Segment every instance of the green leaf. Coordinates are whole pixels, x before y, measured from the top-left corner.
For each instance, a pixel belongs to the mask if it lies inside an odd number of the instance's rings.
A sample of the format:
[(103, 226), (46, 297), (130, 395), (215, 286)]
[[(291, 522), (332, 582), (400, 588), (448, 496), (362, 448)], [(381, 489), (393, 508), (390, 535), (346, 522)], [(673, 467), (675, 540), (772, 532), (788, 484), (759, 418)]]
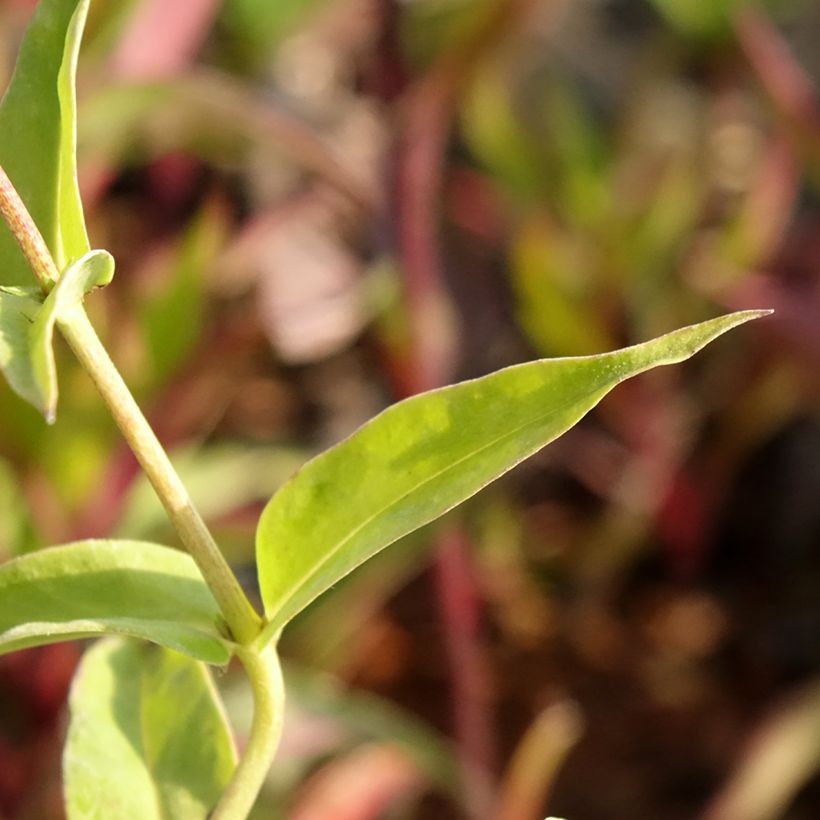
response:
[(542, 355), (560, 356), (571, 352), (576, 355), (591, 354), (608, 346), (608, 338), (600, 312), (593, 309), (597, 299), (596, 286), (601, 279), (592, 273), (589, 257), (579, 250), (579, 244), (575, 237), (556, 229), (550, 220), (541, 215), (525, 220), (510, 241), (509, 260), (511, 284), (516, 298), (518, 323)]
[(733, 7), (738, 5), (738, 0), (686, 0), (686, 2), (676, 2), (676, 0), (650, 0), (656, 9), (667, 21), (684, 34), (703, 37), (712, 37), (719, 34), (726, 34), (729, 28), (730, 13)]
[(85, 294), (95, 288), (109, 284), (114, 274), (114, 260), (107, 251), (95, 250), (87, 253), (65, 271), (44, 302), (38, 288), (0, 287), (0, 367), (15, 392), (42, 412), (49, 423), (54, 421), (58, 396), (56, 366), (53, 349), (54, 326), (81, 303)]
[(273, 3), (266, 0), (227, 0), (223, 5), (221, 16), (222, 27), (228, 36), (227, 46), (235, 53), (235, 58), (243, 64), (252, 66), (265, 59), (285, 37), (299, 27), (309, 15), (327, 4), (328, 0), (279, 0)]
[(517, 79), (508, 68), (508, 60), (495, 59), (483, 61), (475, 74), (460, 109), (464, 136), (472, 153), (490, 171), (497, 182), (527, 203), (542, 196), (546, 179), (543, 166), (541, 136), (532, 134), (516, 109), (511, 89), (515, 88)]
[[(749, 0), (676, 0), (650, 0), (656, 10), (679, 34), (709, 43), (725, 40), (731, 36), (733, 18), (738, 16), (746, 5), (750, 5)], [(782, 9), (788, 9), (790, 5), (779, 0), (761, 0), (758, 4), (770, 14), (775, 14)]]
[(204, 820), (227, 784), (237, 761), (222, 707), (205, 666), (169, 650), (109, 637), (86, 651), (75, 678), (70, 697), (71, 718), (63, 758), (66, 806), (68, 820), (137, 820)]
[(269, 622), (264, 636), (270, 638), (307, 604), (380, 549), (454, 507), (574, 425), (618, 383), (651, 367), (683, 361), (730, 328), (766, 314), (770, 311), (743, 311), (684, 328), (649, 342), (609, 353), (579, 358), (544, 359), (507, 368), (488, 376), (416, 396), (390, 407), (343, 442), (309, 462), (275, 494), (263, 512), (257, 532), (257, 558), (261, 590)]
[(220, 665), (227, 663), (232, 653), (232, 643), (219, 632), (221, 618), (218, 607), (191, 558), (186, 553), (150, 543), (133, 541), (88, 540), (42, 550), (22, 556), (0, 565), (0, 654), (38, 645), (108, 633), (137, 637), (163, 645), (207, 662)]
[(11, 388), (21, 397), (42, 411), (46, 400), (35, 378), (32, 357), (31, 330), (33, 320), (42, 307), (42, 297), (38, 288), (9, 287), (0, 287), (0, 366)]
[(41, 546), (19, 478), (19, 474), (11, 462), (4, 458), (0, 458), (0, 555), (3, 560), (29, 552)]
[[(88, 8), (88, 0), (40, 0), (22, 43), (13, 76), (0, 105), (0, 161), (42, 233), (60, 271), (89, 249), (76, 176), (75, 74), (80, 42)], [(5, 225), (0, 225), (0, 283), (19, 286), (31, 281), (32, 275), (20, 250)]]
[(204, 311), (203, 274), (218, 256), (224, 244), (227, 231), (228, 213), (215, 200), (207, 202), (184, 231), (180, 241), (164, 264), (156, 283), (143, 284), (141, 298), (135, 311), (147, 353), (147, 368), (153, 385), (165, 381), (192, 350), (199, 339), (202, 330)]

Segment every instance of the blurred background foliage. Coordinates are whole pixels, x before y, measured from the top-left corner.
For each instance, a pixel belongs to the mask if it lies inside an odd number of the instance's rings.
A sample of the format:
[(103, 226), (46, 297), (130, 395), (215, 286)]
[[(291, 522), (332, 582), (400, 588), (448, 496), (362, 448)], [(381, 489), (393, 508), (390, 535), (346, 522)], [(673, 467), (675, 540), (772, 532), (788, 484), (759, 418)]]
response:
[[(622, 387), (575, 430), (438, 524), (386, 551), (316, 603), (283, 636), (291, 694), (284, 746), (254, 817), (292, 820), (422, 818), (620, 820), (624, 818), (751, 820), (815, 818), (820, 802), (820, 436), (818, 365), (820, 357), (820, 5), (809, 0), (395, 0), (94, 0), (80, 67), (79, 160), (92, 243), (117, 257), (115, 284), (88, 300), (94, 321), (252, 595), (253, 529), (264, 501), (303, 462), (403, 395), (531, 358), (592, 353), (640, 340), (736, 307), (775, 307), (777, 316), (730, 336), (684, 367), (654, 372)], [(62, 350), (60, 415), (53, 428), (0, 385), (0, 554), (5, 558), (46, 544), (112, 534), (177, 542), (88, 382)], [(0, 816), (60, 818), (59, 757), (67, 686), (81, 646), (60, 645), (0, 658)], [(0, 87), (6, 82), (33, 0), (0, 1)], [(229, 669), (217, 678), (237, 726), (247, 726), (249, 701), (241, 679)]]

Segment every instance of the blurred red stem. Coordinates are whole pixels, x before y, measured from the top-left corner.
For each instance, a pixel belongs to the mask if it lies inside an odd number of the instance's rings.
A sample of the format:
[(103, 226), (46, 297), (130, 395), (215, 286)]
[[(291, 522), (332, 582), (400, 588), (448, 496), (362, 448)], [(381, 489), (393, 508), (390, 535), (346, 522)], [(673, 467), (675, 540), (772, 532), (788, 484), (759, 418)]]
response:
[(453, 691), (455, 730), (460, 752), (462, 787), (470, 817), (488, 819), (491, 803), (487, 774), (493, 770), (493, 734), (488, 712), (489, 696), (484, 655), (480, 638), (480, 622), (481, 600), (473, 571), (471, 545), (462, 529), (451, 529), (441, 534), (438, 540), (434, 565), (434, 575), (439, 611), (445, 630), (445, 645)]
[(482, 55), (504, 38), (533, 4), (533, 0), (499, 0), (471, 37), (458, 48), (446, 51), (425, 75), (408, 90), (401, 113), (402, 132), (396, 144), (394, 207), (397, 250), (404, 277), (405, 294), (410, 326), (410, 345), (412, 352), (407, 365), (411, 372), (412, 392), (434, 388), (448, 381), (452, 376), (454, 340), (437, 340), (429, 338), (431, 330), (446, 334), (446, 329), (436, 322), (447, 302), (440, 249), (439, 232), (445, 153), (456, 110), (457, 101)]
[[(510, 31), (532, 4), (534, 0), (499, 0), (470, 38), (458, 48), (447, 51), (406, 94), (401, 113), (402, 132), (395, 145), (393, 211), (398, 256), (404, 279), (405, 299), (410, 330), (409, 350), (403, 363), (399, 363), (401, 392), (407, 394), (438, 387), (453, 378), (456, 338), (446, 310), (449, 304), (444, 282), (439, 233), (445, 154), (459, 98), (478, 60)], [(460, 752), (464, 793), (470, 813), (474, 818), (489, 817), (490, 801), (480, 785), (491, 766), (493, 742), (479, 632), (480, 595), (473, 575), (470, 548), (462, 532), (444, 533), (438, 544), (434, 568), (439, 611), (445, 636), (455, 708), (455, 733)]]
[(777, 107), (792, 121), (803, 129), (808, 128), (815, 136), (820, 135), (820, 104), (815, 90), (808, 75), (797, 62), (777, 30), (765, 14), (751, 5), (745, 5), (735, 18), (735, 29), (740, 45), (768, 94)]

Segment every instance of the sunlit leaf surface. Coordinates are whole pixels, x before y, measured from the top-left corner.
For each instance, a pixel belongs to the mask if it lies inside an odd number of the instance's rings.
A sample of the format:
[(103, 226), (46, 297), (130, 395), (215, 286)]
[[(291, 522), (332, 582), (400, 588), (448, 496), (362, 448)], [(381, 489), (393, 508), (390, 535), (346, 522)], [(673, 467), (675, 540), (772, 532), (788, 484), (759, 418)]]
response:
[(191, 558), (182, 552), (150, 543), (131, 541), (90, 540), (42, 550), (19, 557), (0, 566), (0, 653), (48, 643), (109, 633), (138, 637), (172, 648), (213, 664), (225, 664), (231, 656), (231, 644), (219, 631), (220, 617), (218, 607)]
[(70, 699), (71, 719), (63, 758), (67, 817), (71, 820), (102, 818), (109, 820), (205, 820), (235, 768), (235, 753), (219, 699), (206, 668), (201, 663), (166, 649), (111, 637), (96, 644), (86, 653), (74, 681)]
[(257, 534), (257, 555), (260, 583), (271, 636), (313, 599), (383, 547), (447, 511), (569, 429), (621, 381), (653, 367), (683, 361), (728, 329), (760, 316), (768, 311), (742, 311), (679, 330), (646, 343), (597, 356), (540, 360), (507, 368), (485, 377), (416, 396), (386, 410), (340, 444), (308, 463), (273, 497), (262, 514)]

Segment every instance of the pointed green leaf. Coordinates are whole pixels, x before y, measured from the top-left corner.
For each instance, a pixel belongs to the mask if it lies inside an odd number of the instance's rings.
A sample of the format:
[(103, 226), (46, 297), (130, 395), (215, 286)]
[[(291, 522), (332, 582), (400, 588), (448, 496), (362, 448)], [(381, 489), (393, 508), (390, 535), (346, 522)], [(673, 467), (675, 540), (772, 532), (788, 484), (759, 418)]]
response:
[[(21, 46), (14, 73), (0, 105), (0, 161), (43, 235), (60, 271), (89, 249), (76, 176), (75, 72), (80, 42), (88, 8), (88, 0), (40, 0)], [(0, 225), (0, 283), (13, 285), (28, 284), (32, 276), (21, 252), (5, 225)]]
[(137, 820), (205, 820), (227, 784), (237, 761), (224, 713), (207, 669), (200, 663), (165, 649), (109, 637), (86, 651), (74, 681), (70, 697), (71, 718), (63, 757), (66, 809), (68, 820)]
[(541, 360), (510, 367), (485, 377), (416, 396), (390, 407), (340, 444), (309, 462), (275, 494), (263, 512), (257, 533), (257, 559), (261, 589), (269, 624), (265, 632), (269, 638), (312, 600), (383, 547), (447, 511), (572, 427), (618, 383), (651, 367), (683, 361), (728, 329), (769, 312), (743, 311), (714, 319), (623, 350), (588, 357)]
[(220, 633), (221, 618), (218, 607), (192, 560), (187, 554), (155, 544), (133, 541), (89, 540), (41, 550), (19, 557), (0, 565), (0, 653), (38, 645), (108, 633), (137, 637), (160, 644), (213, 664), (226, 664), (232, 653), (232, 644)]

